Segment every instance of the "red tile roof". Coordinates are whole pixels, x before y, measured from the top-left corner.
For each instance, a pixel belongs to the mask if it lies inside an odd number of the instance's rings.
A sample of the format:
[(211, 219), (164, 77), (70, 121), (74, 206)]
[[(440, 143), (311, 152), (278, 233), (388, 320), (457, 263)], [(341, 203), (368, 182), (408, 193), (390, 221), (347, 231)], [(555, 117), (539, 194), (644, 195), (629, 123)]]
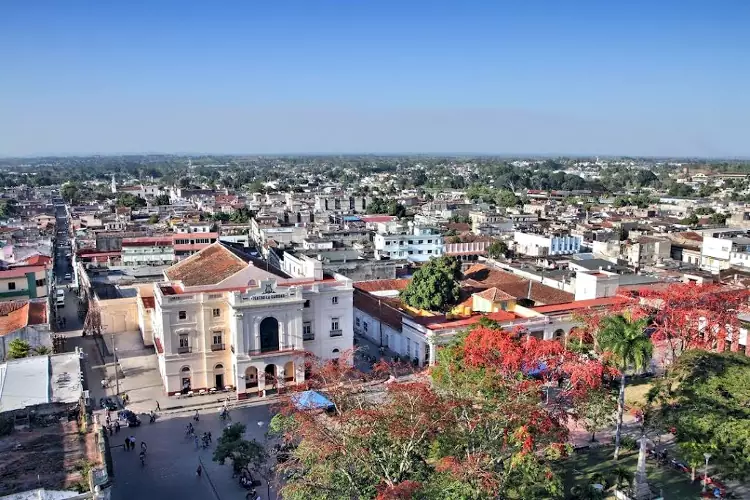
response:
[(436, 322), (425, 324), (426, 327), (431, 330), (437, 330), (452, 329), (472, 325), (479, 322), (483, 316), (484, 317), (499, 322), (511, 321), (517, 319), (516, 315), (510, 312), (504, 311), (500, 311), (487, 314), (476, 314), (470, 317), (456, 320), (447, 320), (441, 316), (428, 318), (432, 320), (443, 318), (443, 322)]
[(357, 309), (363, 312), (397, 330), (401, 332), (402, 324), (402, 317), (406, 313), (398, 309), (399, 301), (382, 297), (377, 297), (365, 292), (355, 289), (353, 296), (353, 306)]
[(366, 223), (383, 223), (392, 221), (396, 219), (396, 216), (382, 215), (364, 215), (360, 216), (360, 220)]
[(489, 267), (483, 264), (474, 264), (464, 274), (463, 286), (479, 291), (494, 287), (518, 299), (527, 298), (541, 305), (545, 305), (571, 302), (575, 299), (573, 294), (517, 276), (505, 271)]
[(620, 296), (613, 296), (594, 299), (576, 301), (572, 302), (550, 305), (548, 305), (532, 308), (536, 311), (543, 314), (550, 313), (576, 310), (609, 306), (622, 304), (628, 302), (628, 298)]
[(165, 274), (169, 280), (182, 282), (185, 287), (215, 285), (246, 268), (248, 264), (227, 248), (220, 241), (210, 245), (199, 252), (165, 270)]
[(516, 297), (496, 288), (498, 287), (492, 287), (482, 292), (474, 294), (492, 302), (505, 301), (510, 300), (514, 300)]
[(25, 259), (23, 262), (25, 265), (36, 266), (47, 266), (51, 264), (52, 259), (48, 256), (36, 254)]
[(379, 280), (356, 282), (353, 286), (358, 289), (368, 292), (372, 292), (394, 290), (400, 291), (405, 289), (410, 281), (409, 279), (382, 279), (384, 280)]
[(155, 300), (153, 296), (149, 297), (141, 297), (141, 300), (145, 309), (154, 309), (155, 307)]
[(46, 302), (14, 301), (0, 303), (0, 336), (4, 336), (29, 325), (37, 325), (47, 323)]

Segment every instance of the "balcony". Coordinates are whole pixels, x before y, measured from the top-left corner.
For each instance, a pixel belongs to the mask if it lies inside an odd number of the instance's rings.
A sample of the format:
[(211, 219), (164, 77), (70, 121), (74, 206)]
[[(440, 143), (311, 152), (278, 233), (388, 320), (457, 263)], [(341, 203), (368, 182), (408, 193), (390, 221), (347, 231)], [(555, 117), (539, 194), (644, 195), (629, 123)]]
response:
[(183, 347), (178, 347), (177, 350), (178, 354), (183, 354), (190, 353), (192, 352), (192, 348), (189, 346), (185, 346)]
[(212, 344), (211, 347), (211, 351), (221, 351), (225, 350), (225, 344), (221, 343), (219, 344)]
[(287, 352), (292, 352), (297, 350), (293, 344), (288, 346), (283, 346), (277, 350), (263, 350), (259, 349), (249, 350), (248, 353), (249, 356), (261, 356), (274, 355)]
[(330, 337), (339, 337), (343, 336), (343, 331), (339, 329), (337, 330), (331, 330), (330, 333)]
[(315, 334), (311, 332), (312, 333), (303, 333), (303, 341), (311, 341), (315, 339)]

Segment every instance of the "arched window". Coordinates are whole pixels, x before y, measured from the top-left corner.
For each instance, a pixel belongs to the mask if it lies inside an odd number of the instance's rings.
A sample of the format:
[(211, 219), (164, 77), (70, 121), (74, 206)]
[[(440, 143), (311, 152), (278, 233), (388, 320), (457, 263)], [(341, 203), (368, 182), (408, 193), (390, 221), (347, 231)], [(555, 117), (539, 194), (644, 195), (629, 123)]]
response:
[(261, 321), (259, 329), (260, 329), (260, 345), (261, 352), (279, 351), (279, 325), (277, 320), (272, 317), (267, 317)]

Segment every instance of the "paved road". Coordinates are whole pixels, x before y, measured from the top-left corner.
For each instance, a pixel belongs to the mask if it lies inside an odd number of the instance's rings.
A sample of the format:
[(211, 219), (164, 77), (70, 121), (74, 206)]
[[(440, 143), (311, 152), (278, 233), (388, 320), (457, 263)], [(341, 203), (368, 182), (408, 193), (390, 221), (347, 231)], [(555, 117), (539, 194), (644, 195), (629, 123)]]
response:
[[(153, 499), (174, 498), (182, 500), (244, 499), (247, 492), (231, 476), (231, 464), (219, 465), (210, 460), (223, 426), (216, 409), (200, 412), (200, 421), (194, 424), (199, 433), (211, 431), (214, 444), (208, 448), (196, 450), (193, 442), (185, 437), (185, 429), (188, 422), (192, 422), (192, 412), (160, 417), (154, 425), (146, 421), (139, 427), (132, 429), (125, 428), (111, 438), (115, 477), (111, 500)], [(231, 410), (232, 421), (244, 423), (247, 427), (246, 436), (264, 443), (264, 435), (270, 416), (268, 406), (257, 406)], [(136, 451), (125, 451), (122, 446), (125, 436), (132, 432), (138, 443)], [(147, 444), (146, 466), (141, 466), (138, 455), (141, 440)], [(202, 478), (195, 476), (200, 457), (204, 467)], [(264, 500), (268, 498), (265, 482), (257, 491)], [(272, 488), (271, 499), (275, 500), (276, 496)], [(262, 428), (257, 424), (263, 422)]]

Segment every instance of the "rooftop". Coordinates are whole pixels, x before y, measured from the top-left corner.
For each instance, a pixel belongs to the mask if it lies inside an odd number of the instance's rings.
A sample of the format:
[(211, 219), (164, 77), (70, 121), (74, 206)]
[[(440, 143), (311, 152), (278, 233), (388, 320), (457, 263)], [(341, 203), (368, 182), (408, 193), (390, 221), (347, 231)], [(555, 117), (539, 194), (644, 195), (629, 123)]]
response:
[(36, 356), (8, 361), (0, 365), (0, 413), (10, 411), (18, 410), (31, 406), (53, 403), (77, 403), (82, 393), (80, 362), (78, 352), (44, 356)]
[(30, 325), (35, 325), (47, 323), (47, 316), (46, 303), (43, 301), (15, 301), (0, 303), (0, 336), (3, 336)]
[(405, 289), (408, 285), (410, 281), (409, 279), (382, 279), (384, 280), (379, 280), (356, 282), (353, 286), (358, 289), (367, 292), (372, 292), (396, 290), (400, 291)]
[(232, 249), (220, 242), (216, 242), (184, 260), (168, 268), (164, 273), (169, 280), (182, 282), (186, 287), (216, 285), (247, 267), (247, 262), (238, 256)]

